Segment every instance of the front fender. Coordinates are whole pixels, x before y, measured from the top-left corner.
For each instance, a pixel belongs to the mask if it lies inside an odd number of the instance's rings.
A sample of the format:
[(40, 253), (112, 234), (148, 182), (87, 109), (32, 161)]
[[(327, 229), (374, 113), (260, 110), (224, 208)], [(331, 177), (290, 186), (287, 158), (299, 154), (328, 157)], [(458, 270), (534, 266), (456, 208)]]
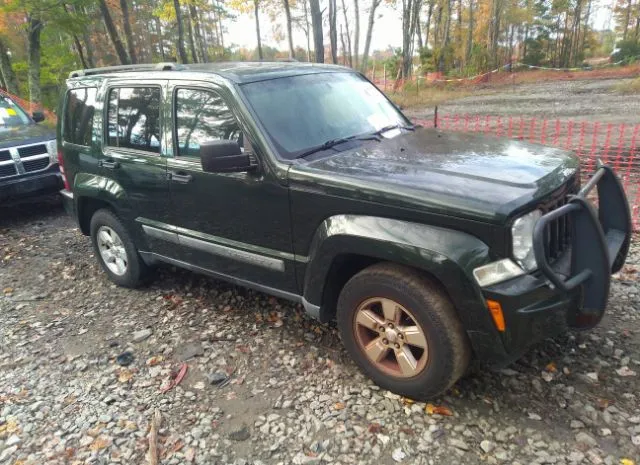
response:
[(337, 215), (326, 219), (317, 229), (310, 247), (309, 261), (305, 269), (304, 297), (311, 304), (320, 306), (321, 317), (327, 311), (322, 302), (324, 287), (332, 264), (339, 256), (353, 254), (406, 265), (426, 271), (438, 280), (451, 298), (467, 332), (478, 331), (494, 337), (499, 337), (484, 303), (481, 291), (472, 274), (473, 269), (491, 261), (488, 246), (476, 237), (454, 230), (404, 221), (378, 217), (355, 215)]

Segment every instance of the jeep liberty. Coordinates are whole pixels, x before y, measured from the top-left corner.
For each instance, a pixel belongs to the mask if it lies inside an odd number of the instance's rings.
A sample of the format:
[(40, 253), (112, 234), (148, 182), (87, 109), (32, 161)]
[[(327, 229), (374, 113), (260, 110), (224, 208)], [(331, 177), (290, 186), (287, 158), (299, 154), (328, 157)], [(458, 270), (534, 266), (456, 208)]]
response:
[[(110, 279), (120, 286), (135, 287), (144, 282), (154, 264), (172, 264), (299, 303), (321, 322), (336, 320), (345, 347), (358, 366), (381, 387), (411, 398), (424, 399), (441, 394), (465, 372), (471, 357), (500, 366), (516, 359), (533, 343), (571, 328), (591, 328), (601, 320), (607, 304), (611, 275), (623, 266), (631, 238), (630, 212), (622, 185), (609, 167), (600, 165), (582, 187), (578, 158), (560, 149), (475, 134), (448, 132), (415, 126), (365, 76), (344, 67), (302, 63), (221, 63), (197, 65), (156, 64), (73, 71), (62, 102), (57, 134), (65, 207), (77, 220), (80, 230), (91, 238), (98, 261)], [(587, 199), (598, 190), (600, 210)]]

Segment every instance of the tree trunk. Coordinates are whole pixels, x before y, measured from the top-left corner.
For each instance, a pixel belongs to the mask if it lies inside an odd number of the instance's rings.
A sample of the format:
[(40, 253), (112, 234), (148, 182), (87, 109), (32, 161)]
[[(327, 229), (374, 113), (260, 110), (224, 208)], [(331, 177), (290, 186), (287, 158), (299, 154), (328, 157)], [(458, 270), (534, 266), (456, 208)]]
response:
[(190, 53), (192, 58), (193, 63), (199, 63), (198, 55), (196, 47), (194, 38), (193, 25), (190, 14), (187, 14), (186, 17), (187, 29), (187, 33), (189, 44)]
[(177, 47), (181, 63), (188, 63), (188, 59), (186, 51), (184, 44), (185, 39), (184, 36), (184, 30), (183, 26), (181, 9), (180, 0), (173, 0), (174, 9), (175, 9), (177, 28), (178, 36), (178, 40)]
[(428, 46), (430, 32), (433, 9), (435, 1), (434, 0), (430, 0), (428, 9), (427, 20), (425, 30), (424, 46), (428, 48), (429, 44)]
[(201, 62), (208, 62), (208, 55), (206, 47), (203, 39), (198, 12), (195, 5), (193, 3), (189, 3), (189, 11), (197, 45), (200, 52)]
[(589, 22), (591, 13), (592, 1), (593, 0), (588, 0), (587, 6), (587, 10), (585, 16), (583, 27), (583, 31), (582, 35), (580, 48), (583, 50), (585, 49), (586, 37), (586, 35), (588, 31)]
[(130, 60), (133, 64), (137, 63), (137, 59), (135, 49), (135, 44), (133, 38), (130, 21), (127, 0), (120, 0), (120, 5), (123, 17), (123, 26), (127, 47), (128, 52)]
[(302, 0), (304, 13), (305, 23), (305, 30), (307, 50), (307, 61), (311, 63), (310, 35), (311, 31), (311, 27), (309, 22), (307, 2), (309, 0)]
[(283, 0), (284, 7), (285, 11), (286, 22), (288, 43), (289, 47), (289, 59), (295, 59), (295, 51), (293, 43), (292, 30), (292, 24), (289, 0)]
[(337, 32), (336, 21), (337, 17), (336, 10), (336, 0), (329, 0), (329, 27), (330, 47), (332, 62), (333, 64), (337, 64)]
[(11, 60), (8, 53), (8, 48), (4, 42), (2, 37), (0, 37), (0, 74), (1, 74), (6, 87), (6, 90), (10, 93), (16, 95), (18, 94), (18, 85), (16, 77), (12, 67)]
[(98, 4), (109, 36), (113, 44), (120, 62), (122, 65), (130, 64), (130, 61), (112, 18), (105, 0), (98, 0)]
[(162, 62), (166, 61), (163, 36), (161, 23), (159, 17), (155, 16), (154, 21), (156, 26), (156, 30), (159, 50), (161, 57)]
[(440, 55), (438, 62), (438, 71), (443, 73), (446, 71), (445, 66), (445, 62), (444, 57), (449, 43), (450, 37), (451, 11), (451, 0), (446, 0), (447, 10), (447, 15), (443, 34), (442, 47)]
[(380, 4), (381, 0), (373, 0), (369, 13), (365, 43), (360, 71), (365, 73), (367, 68), (370, 48), (372, 37), (373, 30), (375, 19), (375, 12), (377, 8)]
[(341, 29), (341, 39), (343, 43), (343, 53), (345, 60), (345, 64), (349, 64), (347, 66), (354, 67), (352, 51), (351, 36), (349, 28), (349, 24), (345, 2), (345, 0), (341, 0), (342, 7), (345, 26), (346, 40), (342, 32), (342, 26)]
[(259, 0), (254, 0), (254, 11), (256, 28), (257, 44), (258, 54), (259, 60), (263, 60), (263, 54), (260, 33), (259, 10)]
[(466, 54), (466, 65), (469, 65), (471, 61), (473, 44), (473, 34), (474, 20), (473, 13), (474, 15), (473, 4), (473, 0), (469, 0), (469, 19), (468, 32)]
[[(359, 48), (360, 26), (359, 1), (360, 0), (354, 0), (355, 17), (354, 30), (353, 50), (352, 51), (353, 57), (353, 61), (352, 66), (355, 66), (357, 69), (359, 65)], [(351, 44), (349, 44), (350, 50), (351, 48)], [(349, 42), (351, 41), (349, 38)]]
[(624, 28), (623, 35), (623, 40), (627, 39), (628, 30), (630, 23), (632, 4), (632, 0), (628, 0), (627, 5), (626, 11)]
[(403, 0), (403, 16), (402, 20), (403, 32), (402, 65), (401, 70), (403, 79), (407, 79), (411, 74), (412, 70), (413, 52), (413, 45), (418, 14), (421, 8), (422, 0)]
[(417, 38), (418, 48), (420, 50), (424, 48), (424, 44), (422, 34), (422, 30), (420, 22), (420, 20), (418, 17), (418, 24), (416, 28), (416, 34)]
[(27, 20), (28, 50), (28, 76), (29, 98), (30, 102), (37, 105), (41, 104), (40, 68), (41, 52), (41, 45), (40, 41), (41, 35), (41, 31), (43, 26), (41, 20), (37, 17), (33, 15), (29, 15)]
[[(87, 65), (91, 68), (95, 68), (96, 66), (94, 57), (93, 52), (93, 47), (91, 41), (90, 36), (87, 30), (88, 29), (83, 27), (82, 38), (86, 52)], [(83, 14), (87, 16), (87, 11), (83, 9)]]
[(319, 0), (309, 0), (310, 4), (314, 43), (314, 47), (315, 61), (319, 63), (324, 63), (324, 45), (323, 40), (322, 17), (322, 12), (320, 9)]

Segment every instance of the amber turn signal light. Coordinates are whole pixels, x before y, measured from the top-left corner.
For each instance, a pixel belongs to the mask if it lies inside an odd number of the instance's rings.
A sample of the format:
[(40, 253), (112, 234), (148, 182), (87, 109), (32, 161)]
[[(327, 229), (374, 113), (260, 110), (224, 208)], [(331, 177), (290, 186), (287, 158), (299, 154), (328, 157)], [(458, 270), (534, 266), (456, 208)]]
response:
[(504, 332), (506, 327), (504, 317), (502, 310), (501, 305), (498, 301), (487, 299), (486, 302), (496, 327), (500, 332)]

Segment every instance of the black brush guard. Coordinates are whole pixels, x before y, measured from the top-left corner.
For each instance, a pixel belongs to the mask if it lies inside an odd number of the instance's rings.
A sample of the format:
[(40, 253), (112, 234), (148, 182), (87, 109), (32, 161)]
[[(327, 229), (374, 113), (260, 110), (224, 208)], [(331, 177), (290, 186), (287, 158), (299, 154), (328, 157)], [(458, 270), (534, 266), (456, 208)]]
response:
[[(569, 324), (574, 327), (587, 328), (596, 325), (603, 316), (608, 301), (611, 274), (619, 271), (624, 264), (629, 248), (632, 230), (631, 215), (625, 192), (619, 180), (611, 168), (599, 164), (597, 171), (577, 194), (569, 197), (568, 203), (542, 216), (534, 228), (533, 241), (534, 252), (539, 269), (555, 288), (564, 293), (578, 299), (577, 311), (569, 319)], [(548, 262), (546, 250), (545, 239), (547, 229), (552, 222), (566, 215), (569, 216), (572, 227), (570, 258), (570, 271), (562, 273)], [(597, 212), (587, 197), (596, 185), (598, 190), (599, 206)]]

